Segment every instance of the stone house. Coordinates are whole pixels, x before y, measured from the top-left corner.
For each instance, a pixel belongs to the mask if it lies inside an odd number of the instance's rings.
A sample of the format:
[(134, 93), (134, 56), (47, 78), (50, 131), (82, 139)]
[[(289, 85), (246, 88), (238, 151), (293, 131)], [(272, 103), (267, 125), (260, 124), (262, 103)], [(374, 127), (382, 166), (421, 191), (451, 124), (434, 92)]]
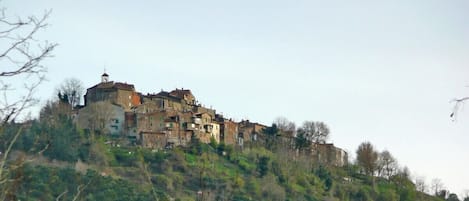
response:
[[(165, 133), (165, 141), (172, 146), (183, 146), (190, 142), (192, 136), (193, 136), (200, 130), (199, 124), (193, 123), (198, 120), (191, 111), (183, 112), (166, 108), (167, 109), (162, 109), (159, 104), (154, 101), (148, 101), (134, 108), (134, 112), (136, 121), (136, 129), (137, 133), (148, 132), (156, 132)], [(147, 139), (141, 139), (142, 143)]]
[(183, 89), (177, 89), (176, 87), (176, 89), (168, 93), (172, 96), (180, 99), (185, 103), (183, 104), (190, 105), (196, 105), (196, 101), (195, 97), (190, 90), (185, 89), (181, 88)]
[(88, 88), (86, 93), (84, 97), (85, 101), (85, 107), (90, 104), (95, 102), (104, 101), (108, 101), (114, 104), (120, 105), (126, 111), (130, 111), (132, 107), (140, 105), (140, 96), (135, 90), (134, 85), (130, 84), (117, 82), (109, 81), (109, 75), (105, 73), (102, 76), (102, 81), (92, 87)]
[[(186, 114), (179, 113), (172, 116), (168, 116), (165, 120), (165, 131), (167, 135), (168, 141), (168, 143), (172, 146), (176, 145), (177, 146), (184, 146), (188, 144), (194, 134), (194, 129), (190, 129), (191, 127), (194, 128), (196, 127), (191, 125), (192, 121), (187, 121), (187, 120), (191, 119), (186, 117), (191, 114), (190, 113)], [(189, 128), (185, 127), (188, 125), (190, 126)]]
[(222, 142), (227, 145), (233, 145), (237, 143), (238, 127), (238, 123), (234, 122), (232, 119), (227, 119), (221, 118), (223, 119), (218, 119), (217, 122), (220, 126), (220, 142)]
[(125, 112), (123, 107), (119, 105), (106, 101), (100, 101), (98, 102), (94, 102), (80, 109), (76, 118), (76, 122), (78, 127), (84, 129), (88, 129), (91, 131), (99, 132), (103, 134), (109, 134), (115, 136), (122, 136), (125, 132)]
[(160, 110), (150, 107), (154, 105), (153, 103), (145, 103), (135, 108), (134, 107), (134, 112), (136, 121), (137, 133), (139, 133), (143, 131), (150, 131), (154, 132), (159, 131), (164, 131), (166, 127), (165, 121), (167, 117), (176, 115), (177, 113), (176, 111), (164, 110)]
[(197, 130), (196, 128), (195, 136), (203, 143), (209, 143), (212, 135), (213, 127), (211, 123), (212, 123), (212, 117), (210, 114), (206, 113), (197, 113), (199, 114), (195, 114), (193, 118), (193, 122), (198, 128)]
[(258, 141), (263, 129), (267, 128), (265, 127), (267, 126), (258, 123), (252, 122), (251, 122), (248, 120), (242, 120), (242, 121), (238, 123), (238, 138), (243, 138), (243, 141), (246, 142)]
[(213, 109), (204, 107), (199, 104), (200, 105), (193, 106), (192, 111), (195, 113), (207, 113), (214, 118), (215, 118), (216, 114), (216, 111)]
[[(156, 94), (148, 94), (144, 96), (143, 97), (143, 103), (153, 103), (155, 104), (154, 108), (158, 110), (165, 110), (180, 111), (184, 111), (187, 107), (183, 107), (182, 100), (182, 99), (173, 96), (168, 93), (170, 92), (168, 92), (163, 91)], [(189, 109), (188, 109), (186, 110), (191, 110)]]
[(348, 156), (347, 152), (339, 148), (334, 146), (335, 145), (330, 143), (328, 144), (321, 144), (315, 143), (317, 144), (313, 144), (311, 153), (312, 155), (312, 160), (321, 164), (326, 165), (342, 167), (348, 164)]
[(216, 139), (214, 140), (218, 143), (220, 143), (220, 124), (217, 123), (217, 122), (214, 122), (210, 123), (210, 124), (212, 128), (210, 133), (211, 137), (211, 138)]

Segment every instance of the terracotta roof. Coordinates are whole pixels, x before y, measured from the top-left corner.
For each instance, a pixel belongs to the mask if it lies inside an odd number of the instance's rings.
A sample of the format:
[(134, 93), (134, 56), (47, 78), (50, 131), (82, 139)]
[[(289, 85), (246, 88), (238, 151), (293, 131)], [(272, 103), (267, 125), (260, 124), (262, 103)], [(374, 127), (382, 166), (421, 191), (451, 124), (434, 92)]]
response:
[(125, 83), (116, 82), (114, 86), (115, 87), (119, 89), (132, 90), (134, 90), (134, 88), (135, 90), (134, 85)]
[(170, 93), (165, 91), (162, 91), (158, 93), (154, 96), (166, 96), (164, 97), (169, 96), (170, 96)]
[(175, 96), (180, 98), (184, 98), (185, 95), (189, 95), (193, 96), (190, 90), (186, 89), (187, 90), (181, 89), (176, 89), (172, 91), (171, 90), (170, 95)]
[(178, 101), (181, 101), (181, 98), (171, 95), (170, 93), (165, 91), (162, 91), (156, 94), (148, 94), (144, 96), (151, 98), (158, 97), (159, 97), (171, 99)]
[(135, 89), (133, 84), (130, 84), (118, 82), (114, 82), (110, 81), (112, 82), (103, 82), (96, 85), (88, 89), (96, 88), (103, 89), (110, 88), (114, 88), (118, 89), (134, 91)]

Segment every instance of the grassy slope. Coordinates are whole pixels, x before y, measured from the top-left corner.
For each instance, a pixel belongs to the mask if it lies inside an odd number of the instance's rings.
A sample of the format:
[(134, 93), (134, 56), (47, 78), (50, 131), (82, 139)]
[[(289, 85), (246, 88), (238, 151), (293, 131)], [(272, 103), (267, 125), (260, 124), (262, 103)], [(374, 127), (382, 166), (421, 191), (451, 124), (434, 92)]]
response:
[(100, 161), (89, 160), (88, 171), (77, 172), (70, 168), (65, 168), (27, 165), (12, 176), (20, 173), (23, 179), (13, 193), (22, 200), (51, 200), (64, 192), (63, 200), (72, 200), (77, 193), (78, 186), (84, 189), (78, 200), (153, 200), (157, 199), (164, 200), (171, 198), (178, 200), (288, 200), (338, 200), (342, 201), (381, 200), (385, 201), (404, 200), (412, 201), (423, 200), (430, 201), (439, 199), (416, 192), (414, 186), (407, 178), (397, 176), (389, 180), (383, 179), (375, 179), (359, 174), (356, 167), (350, 166), (341, 168), (327, 167), (313, 163), (305, 157), (286, 150), (278, 150), (274, 152), (258, 147), (240, 151), (228, 146), (223, 148), (226, 155), (219, 154), (221, 147), (198, 144), (186, 149), (176, 149), (165, 152), (153, 152), (135, 147), (125, 148), (112, 147), (108, 145), (100, 144), (94, 151), (101, 153)]

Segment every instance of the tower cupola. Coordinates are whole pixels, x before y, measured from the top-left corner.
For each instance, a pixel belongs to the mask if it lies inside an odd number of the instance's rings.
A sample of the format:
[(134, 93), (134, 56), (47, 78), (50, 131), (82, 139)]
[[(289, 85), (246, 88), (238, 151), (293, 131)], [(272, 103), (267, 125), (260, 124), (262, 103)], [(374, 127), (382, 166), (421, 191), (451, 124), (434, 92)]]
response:
[(105, 72), (104, 72), (101, 77), (101, 82), (104, 83), (109, 82), (109, 75)]

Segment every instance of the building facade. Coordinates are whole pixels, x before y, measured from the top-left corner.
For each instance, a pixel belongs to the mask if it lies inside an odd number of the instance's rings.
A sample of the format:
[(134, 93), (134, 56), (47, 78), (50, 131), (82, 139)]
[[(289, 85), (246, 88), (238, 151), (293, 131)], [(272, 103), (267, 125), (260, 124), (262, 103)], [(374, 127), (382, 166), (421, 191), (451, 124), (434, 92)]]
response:
[(135, 91), (134, 85), (130, 84), (117, 82), (109, 81), (109, 75), (105, 73), (102, 76), (102, 81), (92, 87), (88, 88), (86, 93), (84, 97), (85, 101), (85, 107), (92, 103), (103, 101), (108, 101), (114, 104), (120, 105), (126, 111), (130, 111), (132, 107), (140, 105), (141, 101), (140, 100), (140, 95)]

